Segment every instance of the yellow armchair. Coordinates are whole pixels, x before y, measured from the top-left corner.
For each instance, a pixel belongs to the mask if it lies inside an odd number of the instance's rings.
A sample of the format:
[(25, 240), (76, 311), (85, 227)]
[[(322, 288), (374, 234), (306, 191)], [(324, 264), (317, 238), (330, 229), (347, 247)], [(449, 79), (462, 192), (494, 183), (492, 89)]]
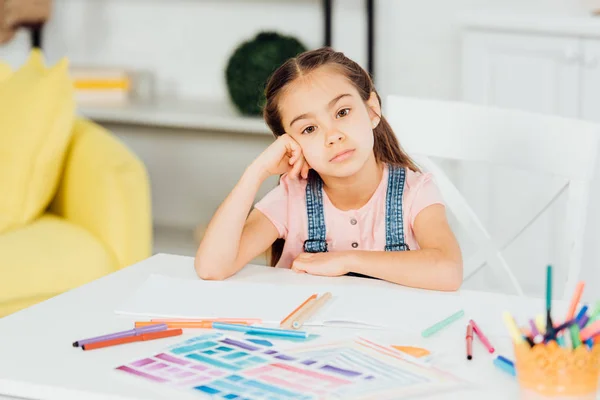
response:
[(83, 119), (76, 119), (56, 195), (47, 212), (28, 225), (0, 234), (0, 317), (39, 302), (132, 264), (150, 256), (152, 244), (152, 232), (149, 181), (145, 167), (123, 144), (102, 127)]

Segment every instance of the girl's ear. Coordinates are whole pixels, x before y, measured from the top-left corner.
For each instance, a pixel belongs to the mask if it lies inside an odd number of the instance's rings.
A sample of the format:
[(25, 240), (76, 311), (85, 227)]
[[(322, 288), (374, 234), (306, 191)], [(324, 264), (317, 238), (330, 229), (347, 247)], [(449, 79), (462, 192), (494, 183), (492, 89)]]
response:
[(368, 108), (369, 116), (371, 120), (373, 129), (379, 124), (381, 116), (381, 106), (378, 99), (376, 92), (371, 92), (370, 96), (366, 103)]

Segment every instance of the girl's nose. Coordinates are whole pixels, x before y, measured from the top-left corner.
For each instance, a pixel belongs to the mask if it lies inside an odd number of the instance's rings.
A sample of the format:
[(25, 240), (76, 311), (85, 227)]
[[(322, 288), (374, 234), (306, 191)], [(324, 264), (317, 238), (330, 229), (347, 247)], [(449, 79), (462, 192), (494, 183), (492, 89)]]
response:
[(332, 145), (338, 142), (339, 142), (343, 141), (344, 137), (344, 135), (340, 132), (332, 129), (330, 133), (328, 134), (327, 139), (327, 143), (328, 145)]

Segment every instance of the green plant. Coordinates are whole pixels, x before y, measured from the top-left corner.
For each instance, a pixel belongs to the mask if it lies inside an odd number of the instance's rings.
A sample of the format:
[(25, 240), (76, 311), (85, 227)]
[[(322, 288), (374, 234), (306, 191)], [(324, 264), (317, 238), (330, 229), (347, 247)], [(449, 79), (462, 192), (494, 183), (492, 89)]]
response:
[(265, 102), (264, 89), (269, 76), (281, 65), (287, 60), (305, 51), (305, 46), (295, 38), (278, 34), (274, 32), (261, 32), (254, 38), (241, 44), (234, 52), (228, 62), (226, 70), (226, 79), (229, 95), (232, 101), (242, 114), (249, 115), (260, 115)]

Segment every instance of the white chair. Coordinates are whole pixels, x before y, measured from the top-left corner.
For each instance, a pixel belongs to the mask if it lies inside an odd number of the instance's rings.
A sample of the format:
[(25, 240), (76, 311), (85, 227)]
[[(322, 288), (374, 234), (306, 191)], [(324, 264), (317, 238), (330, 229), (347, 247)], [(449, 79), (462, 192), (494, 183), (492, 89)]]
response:
[[(487, 263), (492, 268), (506, 273), (517, 294), (522, 295), (523, 289), (501, 252), (510, 244), (548, 208), (561, 193), (567, 190), (567, 211), (563, 244), (568, 252), (568, 270), (562, 298), (568, 298), (573, 291), (581, 273), (582, 246), (590, 189), (595, 173), (600, 134), (600, 125), (593, 123), (553, 116), (536, 114), (515, 110), (509, 110), (458, 102), (420, 99), (391, 95), (384, 104), (384, 115), (394, 130), (401, 144), (420, 166), (432, 173), (448, 207), (478, 249), (475, 255), (464, 260), (464, 281), (468, 280)], [(565, 182), (544, 206), (527, 221), (502, 238), (494, 239), (453, 183), (431, 157), (463, 161), (485, 162), (494, 165), (510, 167), (563, 177)]]

